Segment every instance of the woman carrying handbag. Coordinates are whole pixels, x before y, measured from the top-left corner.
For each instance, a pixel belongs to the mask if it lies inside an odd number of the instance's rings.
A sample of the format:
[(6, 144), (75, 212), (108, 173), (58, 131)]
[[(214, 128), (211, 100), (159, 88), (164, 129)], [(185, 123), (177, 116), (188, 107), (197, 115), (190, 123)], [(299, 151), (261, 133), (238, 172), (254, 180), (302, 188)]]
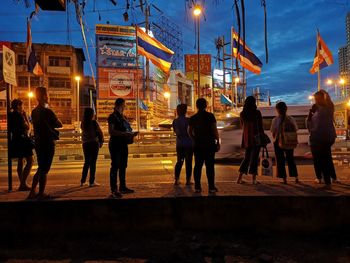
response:
[(258, 184), (256, 177), (258, 173), (258, 162), (260, 150), (262, 146), (266, 146), (268, 142), (268, 138), (264, 133), (262, 121), (262, 117), (261, 113), (257, 108), (256, 103), (256, 99), (252, 96), (248, 96), (244, 103), (243, 110), (240, 115), (241, 125), (243, 130), (242, 137), (242, 142), (241, 147), (245, 149), (245, 156), (240, 166), (239, 171), (239, 175), (237, 180), (237, 184), (243, 183), (242, 176), (243, 178), (243, 174), (248, 174), (252, 175), (252, 184)]
[(271, 131), (273, 138), (275, 154), (277, 169), (277, 178), (282, 178), (284, 184), (287, 184), (287, 177), (286, 173), (285, 162), (287, 161), (288, 164), (289, 176), (295, 178), (295, 182), (299, 184), (298, 173), (297, 168), (294, 159), (294, 150), (298, 143), (297, 136), (297, 132), (298, 128), (296, 122), (292, 117), (287, 115), (287, 106), (285, 102), (280, 102), (276, 104), (276, 110), (278, 115), (272, 121), (271, 127)]

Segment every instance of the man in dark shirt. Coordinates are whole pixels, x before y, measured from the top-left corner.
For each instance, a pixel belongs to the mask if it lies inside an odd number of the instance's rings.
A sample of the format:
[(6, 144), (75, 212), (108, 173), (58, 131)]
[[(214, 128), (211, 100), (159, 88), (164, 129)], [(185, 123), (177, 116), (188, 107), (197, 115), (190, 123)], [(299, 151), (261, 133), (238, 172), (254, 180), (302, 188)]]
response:
[[(128, 159), (128, 144), (132, 143), (133, 137), (137, 134), (132, 131), (131, 126), (124, 116), (123, 114), (125, 107), (125, 100), (121, 98), (117, 98), (115, 102), (115, 107), (113, 113), (109, 115), (108, 120), (108, 130), (110, 135), (109, 148), (111, 159), (110, 178), (111, 198), (121, 198), (121, 193), (124, 194), (132, 193), (135, 191), (126, 187), (126, 171)], [(119, 184), (120, 182), (119, 192), (117, 189), (117, 174), (119, 174)]]
[(196, 193), (200, 193), (202, 191), (201, 184), (201, 173), (203, 164), (205, 163), (206, 169), (206, 173), (208, 181), (209, 193), (214, 193), (219, 190), (215, 187), (215, 172), (214, 168), (215, 152), (219, 150), (220, 148), (218, 131), (216, 125), (216, 120), (214, 115), (206, 111), (207, 103), (204, 98), (200, 98), (196, 100), (196, 105), (198, 112), (190, 118), (189, 127), (189, 134), (192, 139), (194, 143), (194, 147), (195, 165), (194, 169), (195, 191)]
[(59, 133), (55, 128), (61, 128), (62, 124), (52, 110), (48, 108), (48, 98), (47, 91), (45, 87), (38, 87), (36, 90), (36, 97), (38, 104), (32, 112), (32, 118), (34, 130), (35, 144), (35, 150), (37, 155), (38, 169), (33, 179), (32, 186), (28, 199), (34, 199), (37, 184), (39, 183), (39, 192), (37, 196), (38, 199), (42, 199), (49, 198), (48, 194), (44, 194), (47, 179), (47, 175), (50, 169), (52, 162), (55, 150), (55, 141), (59, 139)]

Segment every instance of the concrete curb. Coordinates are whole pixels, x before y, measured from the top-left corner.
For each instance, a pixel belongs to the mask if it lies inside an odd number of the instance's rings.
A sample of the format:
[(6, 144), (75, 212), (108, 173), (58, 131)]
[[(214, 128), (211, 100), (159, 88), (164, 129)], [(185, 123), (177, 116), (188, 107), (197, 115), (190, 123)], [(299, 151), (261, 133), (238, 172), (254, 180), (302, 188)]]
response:
[(49, 235), (80, 235), (88, 232), (92, 235), (116, 234), (145, 231), (169, 231), (180, 230), (223, 231), (231, 230), (235, 231), (250, 230), (302, 233), (312, 233), (329, 230), (336, 231), (348, 230), (350, 225), (350, 196), (226, 196), (222, 197), (194, 197), (125, 199), (115, 200), (108, 199), (96, 200), (80, 200), (37, 202), (24, 201), (18, 202), (0, 202), (1, 233), (18, 238), (25, 235), (34, 236), (42, 234)]

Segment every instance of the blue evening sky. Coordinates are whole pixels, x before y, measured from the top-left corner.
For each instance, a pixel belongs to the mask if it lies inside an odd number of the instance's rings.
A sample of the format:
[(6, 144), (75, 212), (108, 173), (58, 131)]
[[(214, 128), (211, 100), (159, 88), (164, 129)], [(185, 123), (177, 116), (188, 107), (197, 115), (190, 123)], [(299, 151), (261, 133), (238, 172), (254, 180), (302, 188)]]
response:
[[(345, 25), (346, 15), (350, 7), (350, 0), (267, 0), (269, 53), (269, 63), (265, 65), (263, 10), (260, 4), (260, 0), (246, 0), (246, 43), (260, 59), (264, 63), (261, 75), (248, 74), (247, 79), (248, 88), (247, 93), (251, 93), (252, 88), (260, 87), (265, 93), (268, 89), (273, 100), (282, 99), (292, 104), (307, 103), (307, 97), (317, 89), (317, 74), (311, 75), (309, 71), (314, 57), (316, 41), (316, 29), (319, 28), (321, 35), (332, 52), (334, 57), (335, 63), (321, 71), (322, 85), (325, 89), (325, 79), (338, 77), (338, 49), (346, 44)], [(38, 15), (32, 20), (32, 35), (34, 43), (70, 44), (77, 47), (83, 47), (82, 35), (75, 17), (73, 5), (69, 3), (69, 20), (66, 12), (50, 12), (40, 10)], [(223, 34), (229, 40), (231, 26), (236, 26), (232, 5), (233, 0), (205, 0), (205, 11), (206, 21), (201, 20), (201, 52), (216, 55), (214, 39)], [(85, 21), (89, 29), (87, 33), (89, 50), (94, 66), (95, 60), (95, 49), (94, 24), (99, 23), (107, 23), (121, 25), (128, 25), (145, 21), (138, 7), (129, 12), (129, 22), (124, 22), (122, 16), (125, 11), (125, 0), (118, 0), (115, 7), (110, 0), (87, 0), (87, 5), (85, 9)], [(34, 8), (32, 0), (30, 9), (25, 8), (23, 1), (11, 0), (2, 0), (0, 15), (0, 41), (26, 42), (26, 18)], [(194, 44), (194, 25), (191, 14), (186, 13), (184, 0), (167, 1), (163, 0), (150, 0), (149, 3), (153, 3), (163, 11), (165, 16), (178, 24), (182, 30), (184, 39), (184, 54), (195, 53)], [(152, 9), (150, 21), (156, 21), (159, 16), (158, 12)], [(85, 63), (85, 75), (91, 75), (88, 62)], [(129, 0), (136, 5), (140, 1)]]

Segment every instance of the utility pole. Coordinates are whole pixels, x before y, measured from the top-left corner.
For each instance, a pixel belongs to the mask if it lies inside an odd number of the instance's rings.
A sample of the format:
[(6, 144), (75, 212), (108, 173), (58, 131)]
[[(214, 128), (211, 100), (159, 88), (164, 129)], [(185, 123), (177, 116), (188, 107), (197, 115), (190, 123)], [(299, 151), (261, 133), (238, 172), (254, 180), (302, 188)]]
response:
[[(146, 84), (145, 88), (147, 104), (149, 102), (150, 98), (150, 86), (149, 69), (149, 60), (150, 59), (146, 58)], [(149, 21), (150, 7), (146, 0), (145, 15), (145, 22), (146, 32), (148, 35), (149, 31)]]
[(224, 36), (222, 36), (222, 55), (223, 61), (222, 59), (223, 63), (223, 94), (226, 95), (226, 69), (225, 71), (226, 67), (225, 52), (225, 43)]

